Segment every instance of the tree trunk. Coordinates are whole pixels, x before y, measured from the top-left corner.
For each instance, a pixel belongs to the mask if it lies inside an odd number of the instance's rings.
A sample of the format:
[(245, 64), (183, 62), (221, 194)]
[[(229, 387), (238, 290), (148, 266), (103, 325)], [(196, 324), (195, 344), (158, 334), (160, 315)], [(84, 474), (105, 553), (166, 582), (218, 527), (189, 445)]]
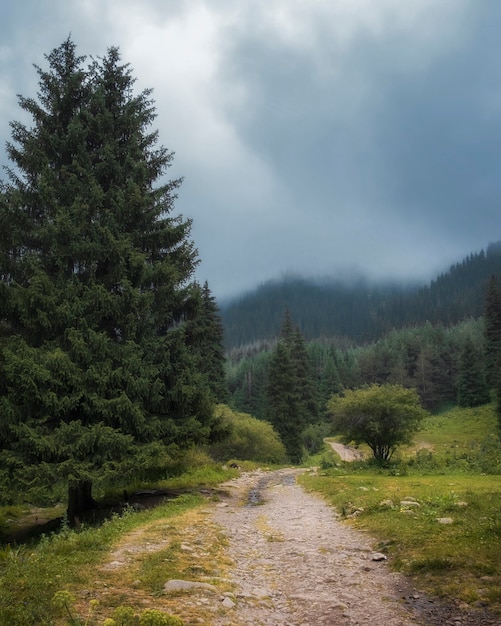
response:
[(92, 497), (92, 481), (83, 481), (81, 482), (69, 484), (68, 491), (68, 499), (67, 514), (68, 522), (71, 526), (75, 526), (80, 520), (82, 513), (91, 510), (96, 507), (97, 503)]

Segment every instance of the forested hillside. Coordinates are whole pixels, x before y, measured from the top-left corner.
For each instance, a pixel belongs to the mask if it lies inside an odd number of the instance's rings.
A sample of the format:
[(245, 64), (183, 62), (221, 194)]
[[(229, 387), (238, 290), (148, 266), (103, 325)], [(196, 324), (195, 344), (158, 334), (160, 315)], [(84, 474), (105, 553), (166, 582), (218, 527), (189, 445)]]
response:
[(320, 282), (309, 279), (293, 278), (268, 282), (257, 289), (221, 307), (221, 315), (225, 333), (226, 349), (276, 338), (283, 320), (284, 310), (288, 310), (306, 340), (327, 337), (348, 340), (347, 344), (360, 343), (375, 340), (391, 330), (428, 322), (453, 325), (469, 318), (477, 318), (482, 315), (489, 276), (501, 274), (501, 242), (497, 242), (477, 253), (473, 253), (451, 267), (426, 286), (414, 286), (398, 284), (376, 284), (359, 280), (352, 284), (334, 279)]
[[(227, 377), (231, 407), (270, 421), (280, 434), (291, 459), (299, 459), (302, 449), (314, 452), (333, 429), (328, 409), (330, 399), (338, 395), (372, 386), (414, 390), (422, 406), (432, 412), (449, 405), (472, 407), (488, 403), (493, 399), (501, 396), (499, 371), (501, 346), (501, 292), (498, 285), (501, 274), (501, 244), (497, 243), (453, 266), (429, 285), (421, 288), (376, 287), (360, 283), (353, 286), (339, 284), (321, 285), (298, 279), (268, 284), (222, 311), (227, 333)], [(293, 433), (291, 423), (298, 431)]]

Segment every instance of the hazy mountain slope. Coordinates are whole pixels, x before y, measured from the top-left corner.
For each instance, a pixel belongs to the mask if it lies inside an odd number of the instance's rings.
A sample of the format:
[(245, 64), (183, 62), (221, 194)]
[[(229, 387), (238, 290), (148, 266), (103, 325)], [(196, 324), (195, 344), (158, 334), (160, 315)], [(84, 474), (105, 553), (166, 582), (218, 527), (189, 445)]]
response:
[(427, 286), (420, 286), (377, 284), (359, 280), (352, 283), (298, 278), (288, 278), (269, 282), (221, 307), (221, 315), (225, 331), (225, 343), (228, 348), (277, 337), (286, 308), (307, 340), (320, 337), (344, 337), (355, 343), (376, 339), (388, 330), (422, 323), (429, 321), (433, 323), (454, 324), (470, 317), (482, 316), (487, 282), (492, 274), (501, 277), (501, 242), (489, 245), (486, 251), (471, 254), (441, 274)]

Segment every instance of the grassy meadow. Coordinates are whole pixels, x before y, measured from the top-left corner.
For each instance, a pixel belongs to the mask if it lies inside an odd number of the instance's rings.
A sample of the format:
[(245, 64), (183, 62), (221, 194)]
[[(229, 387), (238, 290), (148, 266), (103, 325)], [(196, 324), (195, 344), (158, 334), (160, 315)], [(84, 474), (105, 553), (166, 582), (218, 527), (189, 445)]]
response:
[(321, 470), (318, 476), (305, 476), (300, 480), (309, 489), (320, 493), (348, 523), (373, 535), (377, 541), (375, 548), (387, 554), (391, 567), (412, 576), (417, 587), (442, 597), (453, 597), (474, 606), (487, 607), (501, 614), (501, 446), (497, 435), (494, 406), (485, 406), (477, 409), (452, 409), (441, 414), (427, 418), (412, 447), (402, 449), (390, 467), (380, 468), (370, 463), (341, 463), (333, 452), (326, 451), (320, 459)]

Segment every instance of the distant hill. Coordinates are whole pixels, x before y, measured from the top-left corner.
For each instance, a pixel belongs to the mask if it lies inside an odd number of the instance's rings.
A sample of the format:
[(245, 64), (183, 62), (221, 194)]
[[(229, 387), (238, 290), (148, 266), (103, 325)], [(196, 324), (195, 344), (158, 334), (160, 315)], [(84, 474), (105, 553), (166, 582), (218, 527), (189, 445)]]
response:
[(479, 318), (483, 313), (486, 286), (491, 275), (501, 276), (501, 242), (488, 245), (487, 250), (471, 254), (425, 286), (373, 283), (361, 280), (350, 283), (340, 281), (291, 278), (267, 282), (258, 288), (221, 307), (221, 316), (225, 332), (225, 346), (231, 348), (277, 337), (287, 308), (307, 340), (324, 337), (335, 338), (357, 344), (374, 340), (390, 330), (427, 322), (451, 325), (469, 318)]

